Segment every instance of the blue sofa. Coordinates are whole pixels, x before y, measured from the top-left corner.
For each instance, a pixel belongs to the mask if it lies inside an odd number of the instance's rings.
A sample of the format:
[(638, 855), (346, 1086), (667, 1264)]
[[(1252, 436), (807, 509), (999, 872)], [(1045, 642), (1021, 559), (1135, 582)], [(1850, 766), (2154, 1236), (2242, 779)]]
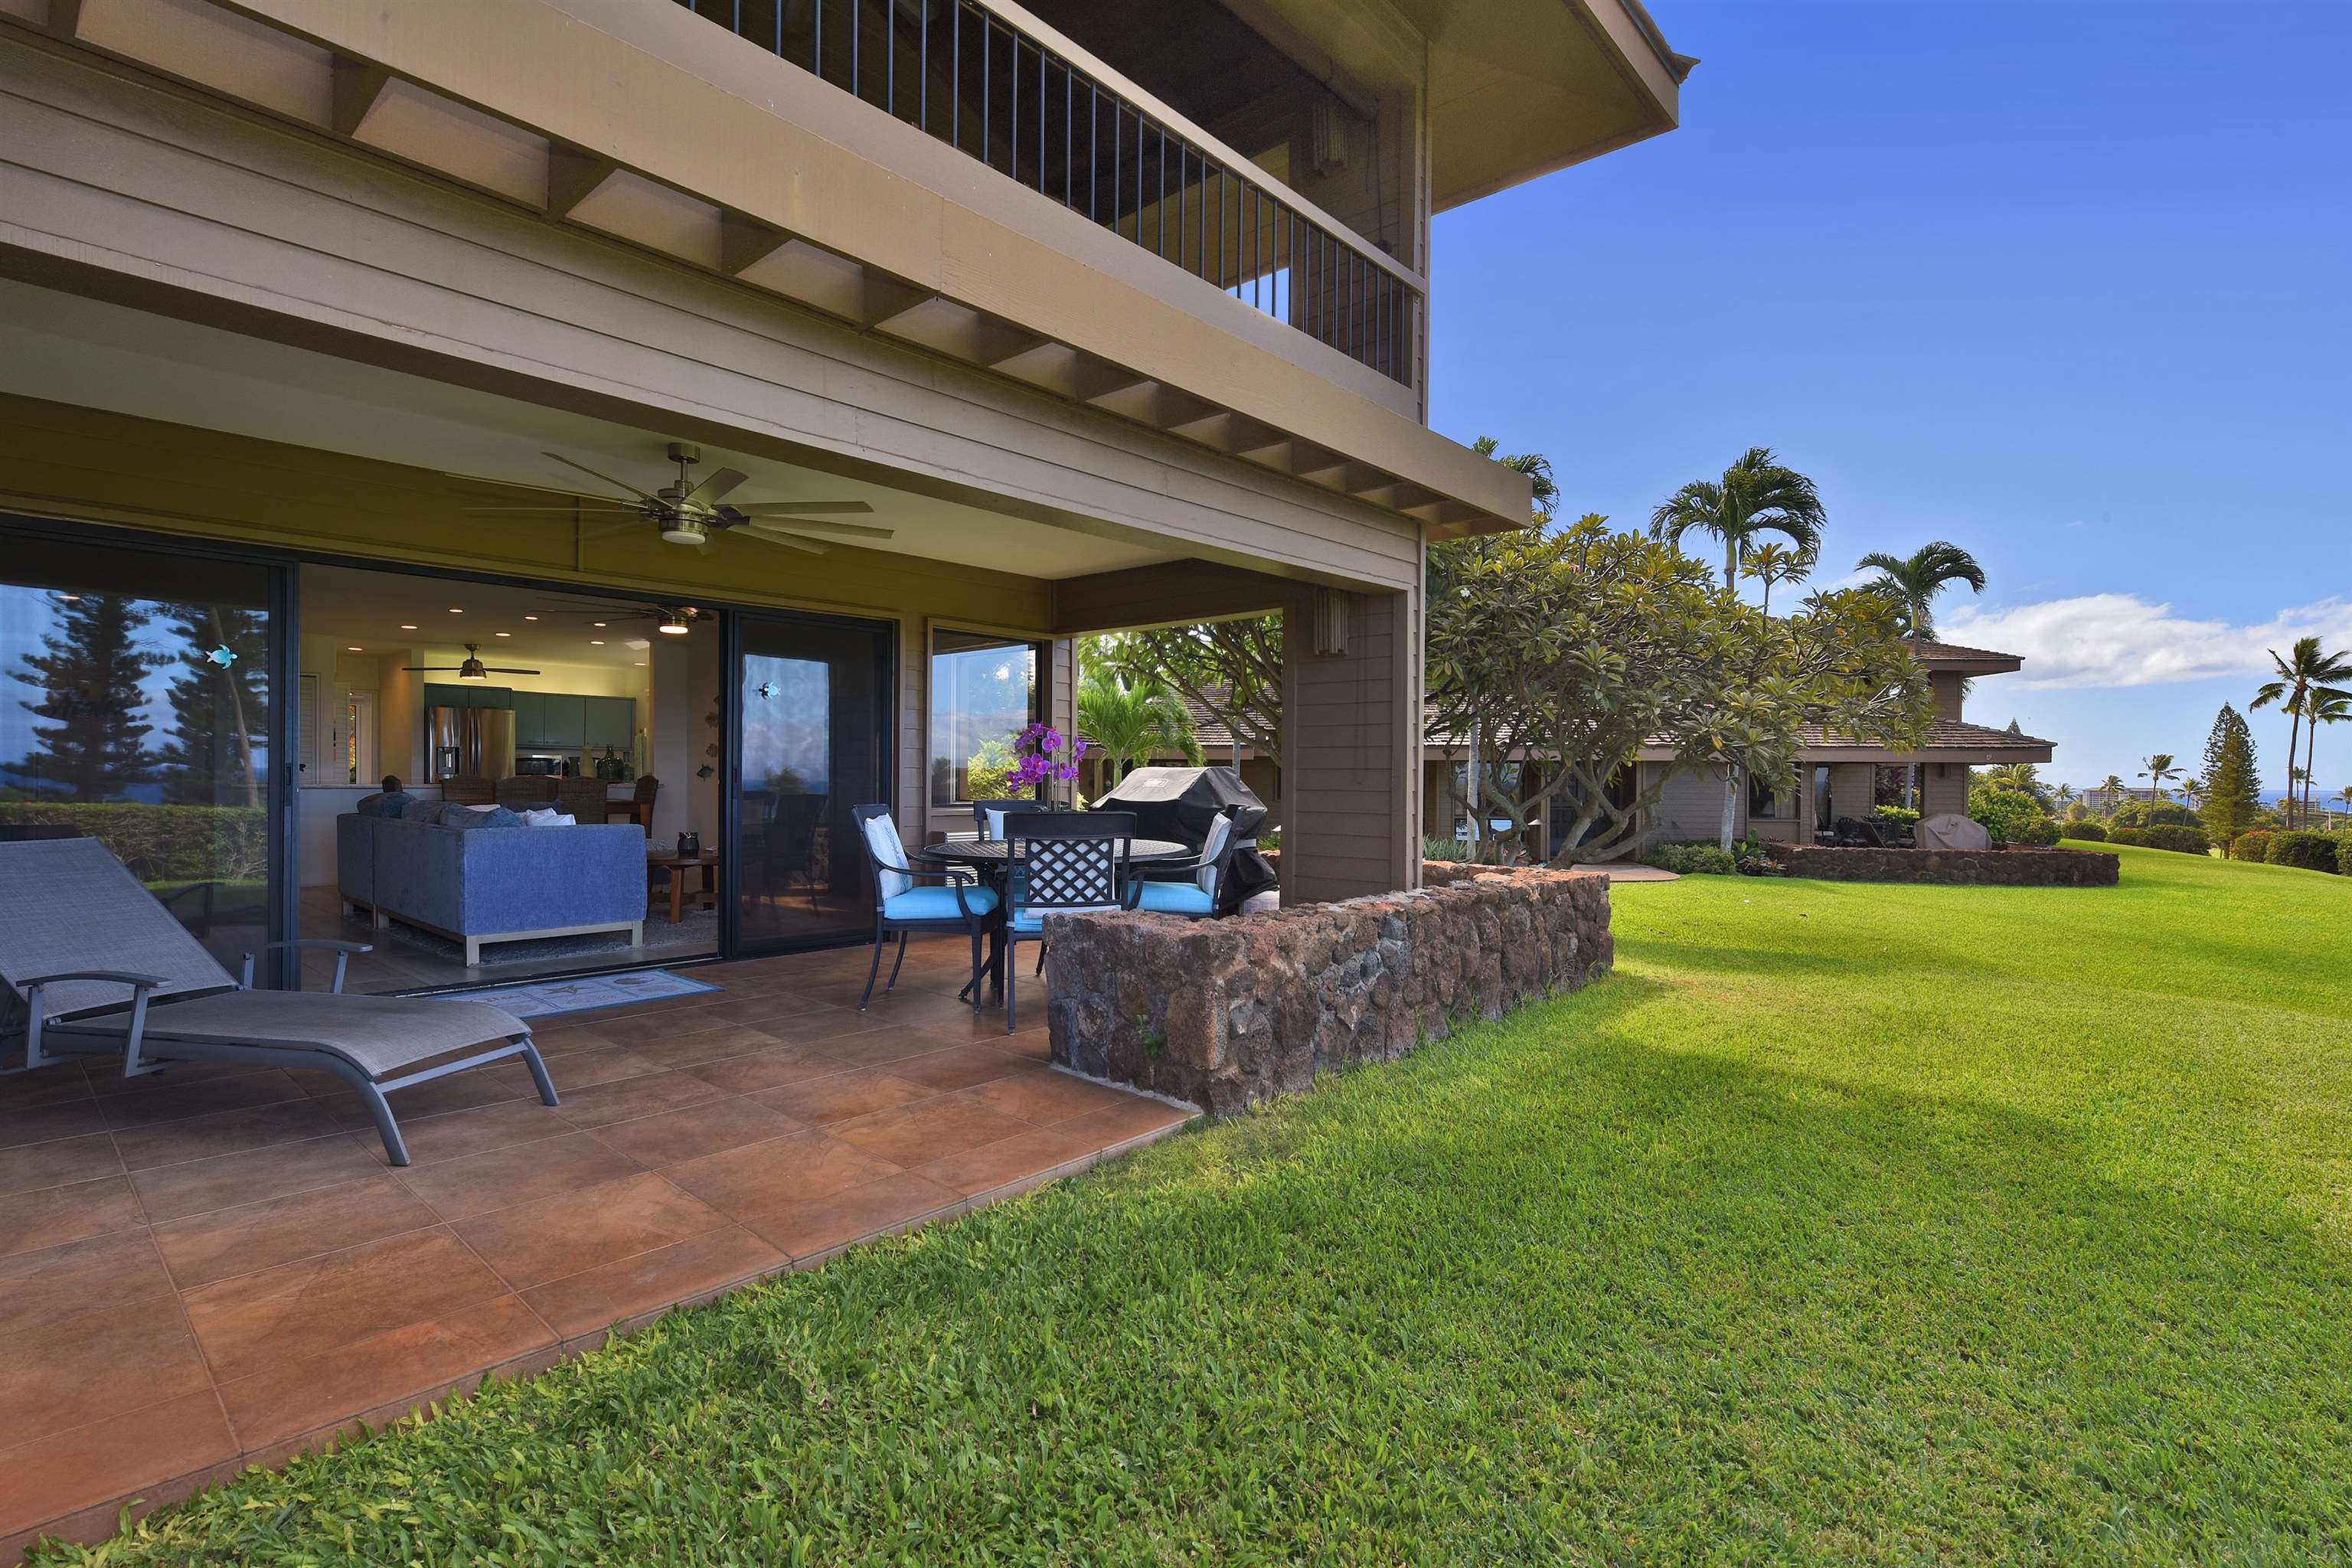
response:
[(467, 966), (478, 964), (483, 943), (625, 930), (632, 946), (641, 945), (647, 893), (645, 834), (634, 822), (540, 828), (517, 826), (466, 828), (353, 813), (337, 817), (339, 894), (348, 907), (370, 910), (378, 928), (394, 919), (462, 942)]

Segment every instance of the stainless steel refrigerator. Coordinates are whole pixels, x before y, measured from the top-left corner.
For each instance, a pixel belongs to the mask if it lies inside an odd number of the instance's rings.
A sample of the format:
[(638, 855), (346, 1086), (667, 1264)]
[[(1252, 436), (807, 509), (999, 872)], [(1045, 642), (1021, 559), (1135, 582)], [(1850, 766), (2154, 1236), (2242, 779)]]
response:
[(439, 784), (455, 777), (472, 775), (496, 780), (512, 777), (516, 772), (515, 716), (511, 710), (436, 707), (426, 709), (428, 783)]

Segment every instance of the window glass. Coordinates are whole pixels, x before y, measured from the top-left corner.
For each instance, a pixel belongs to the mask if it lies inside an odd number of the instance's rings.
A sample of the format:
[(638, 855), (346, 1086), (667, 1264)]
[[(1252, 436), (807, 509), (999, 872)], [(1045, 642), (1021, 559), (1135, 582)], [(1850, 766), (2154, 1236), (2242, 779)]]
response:
[(929, 798), (935, 807), (1012, 795), (1006, 780), (1016, 766), (1012, 746), (1023, 729), (1039, 718), (1039, 645), (996, 636), (940, 629), (934, 631), (930, 658)]
[(1831, 831), (1834, 825), (1832, 771), (1829, 765), (1822, 764), (1814, 766), (1812, 784), (1817, 830)]
[(1780, 814), (1780, 797), (1770, 780), (1764, 776), (1750, 774), (1749, 814), (1751, 819), (1767, 820), (1777, 820)]

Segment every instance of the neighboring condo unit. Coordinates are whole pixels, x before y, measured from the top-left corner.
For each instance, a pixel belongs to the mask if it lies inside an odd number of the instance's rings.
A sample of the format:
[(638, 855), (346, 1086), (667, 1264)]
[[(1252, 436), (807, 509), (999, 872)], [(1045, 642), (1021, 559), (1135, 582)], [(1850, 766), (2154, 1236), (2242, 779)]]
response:
[[(334, 0), (0, 0), (0, 660), (40, 713), (0, 725), (0, 816), (23, 824), (83, 807), (204, 806), (226, 816), (134, 867), (217, 950), (370, 921), (422, 967), (381, 971), (378, 987), (496, 976), (499, 955), (535, 950), (558, 966), (639, 961), (673, 924), (699, 929), (692, 951), (738, 954), (862, 939), (871, 916), (850, 810), (887, 801), (908, 840), (969, 825), (971, 782), (1032, 718), (1069, 723), (1072, 639), (1087, 632), (1279, 611), (1287, 618), (1285, 894), (1307, 901), (1413, 885), (1420, 868), (1423, 552), (1429, 542), (1522, 524), (1528, 481), (1426, 427), (1431, 216), (1673, 127), (1685, 71), (1636, 0), (782, 0), (779, 5), (563, 0), (360, 5)], [(701, 848), (677, 869), (698, 904), (646, 924), (627, 857), (471, 847), (421, 888), (385, 881), (414, 858), (351, 819), (384, 773), (426, 799), (471, 794)], [(128, 846), (119, 815), (74, 819)]]

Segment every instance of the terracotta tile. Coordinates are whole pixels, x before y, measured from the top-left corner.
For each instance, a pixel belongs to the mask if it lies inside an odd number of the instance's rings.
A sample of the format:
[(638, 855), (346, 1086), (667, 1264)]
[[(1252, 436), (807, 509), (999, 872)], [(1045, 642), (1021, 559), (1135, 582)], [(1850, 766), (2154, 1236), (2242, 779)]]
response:
[(738, 996), (693, 1010), (699, 1016), (719, 1022), (757, 1025), (771, 1020), (827, 1011), (830, 1004), (803, 993), (780, 989), (768, 994)]
[[(410, 1121), (518, 1100), (538, 1100), (536, 1089), (521, 1063), (511, 1059), (392, 1092), (387, 1097), (394, 1115), (404, 1128)], [(373, 1129), (373, 1119), (358, 1095), (345, 1089), (315, 1096), (347, 1130)], [(560, 1093), (572, 1083), (565, 1074), (551, 1067), (549, 1071)], [(577, 1062), (610, 1055), (606, 1053), (586, 1053), (568, 1060)]]
[(560, 1022), (533, 1025), (533, 1039), (543, 1058), (551, 1062), (559, 1057), (586, 1051), (615, 1048), (626, 1043), (591, 1026)]
[(253, 1374), (222, 1383), (219, 1394), (240, 1442), (249, 1449), (337, 1424), (390, 1404), (438, 1394), (451, 1384), (554, 1342), (555, 1336), (518, 1295), (505, 1294), (369, 1337), (322, 1356), (278, 1362)]
[(800, 1261), (962, 1205), (962, 1196), (943, 1184), (910, 1173), (902, 1173), (823, 1197), (773, 1207), (749, 1216), (745, 1222), (757, 1235)]
[(123, 1168), (110, 1135), (99, 1133), (0, 1150), (0, 1195), (121, 1174)]
[(915, 1167), (917, 1173), (969, 1196), (978, 1196), (1038, 1176), (1101, 1149), (1099, 1138), (1065, 1124), (1041, 1128)]
[[(970, 1001), (960, 1001), (950, 993), (902, 987), (886, 995), (878, 984), (865, 1016), (883, 1025), (921, 1028), (954, 1028), (968, 1036), (977, 1029), (984, 1031), (992, 1018), (996, 1033), (1003, 1033), (1002, 1002), (992, 1000), (982, 1008), (977, 1025)], [(862, 983), (826, 994), (854, 1010)], [(1043, 1005), (1043, 988), (1023, 988)]]
[(126, 1167), (133, 1171), (331, 1134), (341, 1130), (335, 1119), (317, 1100), (302, 1099), (118, 1131), (114, 1140)]
[(704, 1103), (596, 1128), (596, 1138), (651, 1169), (798, 1131), (802, 1124), (782, 1112), (749, 1100), (730, 1096)]
[(742, 1229), (731, 1225), (690, 1239), (620, 1260), (525, 1291), (525, 1300), (560, 1333), (569, 1338), (585, 1334), (637, 1314), (667, 1307), (784, 1267), (789, 1257)]
[[(626, 1046), (617, 1046), (602, 1050), (579, 1052), (565, 1056), (560, 1070), (551, 1065), (549, 1071), (560, 1096), (567, 1096), (571, 1091), (665, 1071), (667, 1064), (656, 1062)], [(531, 1091), (526, 1077), (526, 1091)]]
[(874, 1069), (864, 1069), (815, 1079), (758, 1093), (753, 1098), (803, 1122), (819, 1126), (866, 1114), (931, 1095), (933, 1091)]
[(772, 1049), (782, 1043), (776, 1036), (749, 1025), (724, 1023), (686, 1033), (668, 1034), (656, 1031), (633, 1043), (630, 1049), (666, 1068), (678, 1068), (713, 1062), (748, 1053)]
[(404, 1184), (447, 1219), (458, 1219), (535, 1201), (635, 1173), (640, 1168), (634, 1161), (580, 1131), (565, 1137), (536, 1142), (434, 1163), (412, 1165), (401, 1173)]
[(1025, 1072), (979, 1085), (961, 1092), (1004, 1113), (1037, 1124), (1048, 1124), (1120, 1103), (1134, 1097), (1114, 1089), (1048, 1068), (1033, 1068)]
[[(415, 1167), (498, 1149), (569, 1135), (577, 1130), (553, 1109), (543, 1105), (534, 1097), (424, 1118), (400, 1118), (401, 1130)], [(381, 1141), (371, 1129), (352, 1133), (352, 1138), (381, 1164), (388, 1164)]]
[(177, 1298), (156, 1296), (25, 1330), (0, 1339), (0, 1433), (20, 1443), (207, 1388), (210, 1382)]
[(153, 1087), (114, 1094), (100, 1094), (96, 1101), (112, 1129), (140, 1128), (241, 1109), (306, 1100), (305, 1090), (283, 1071), (275, 1070), (192, 1081), (175, 1077), (176, 1068), (135, 1081)]
[(152, 1222), (161, 1222), (356, 1180), (373, 1174), (381, 1165), (348, 1137), (340, 1135), (275, 1146), (226, 1156), (160, 1167), (133, 1173), (131, 1180)]
[[(15, 1072), (0, 1079), (0, 1117), (22, 1110), (92, 1098), (92, 1089), (80, 1060), (68, 1060), (34, 1070)], [(21, 1052), (11, 1067), (21, 1065)]]
[(520, 1290), (688, 1238), (726, 1224), (725, 1216), (657, 1175), (646, 1173), (462, 1222), (452, 1227), (509, 1286)]
[(437, 1227), (407, 1233), (185, 1291), (187, 1315), (215, 1376), (223, 1382), (306, 1357), (326, 1354), (378, 1333), (443, 1315), (507, 1292), (499, 1279), (448, 1229)]
[(1041, 1065), (1049, 1064), (1053, 1059), (1049, 1036), (1044, 1028), (1033, 1031), (1025, 1030), (1000, 1040), (996, 1048), (1028, 1062)]
[(84, 1060), (83, 1072), (96, 1094), (101, 1098), (122, 1094), (138, 1095), (162, 1090), (181, 1091), (190, 1086), (278, 1073), (287, 1069), (246, 1060), (231, 1061), (186, 1060), (163, 1062), (163, 1070), (127, 1078), (121, 1071), (120, 1053), (109, 1058), (91, 1057)]
[(901, 1166), (910, 1167), (1031, 1131), (1033, 1125), (956, 1095), (931, 1098), (835, 1124), (832, 1129), (834, 1135)]
[(715, 1100), (725, 1092), (701, 1079), (684, 1072), (675, 1071), (623, 1080), (565, 1093), (560, 1113), (569, 1122), (587, 1129)]
[(892, 1026), (832, 1040), (811, 1043), (811, 1047), (854, 1067), (894, 1067), (900, 1061), (931, 1056), (961, 1043), (954, 1038), (929, 1029)]
[(1094, 1137), (1106, 1148), (1189, 1122), (1200, 1113), (1193, 1109), (1175, 1107), (1142, 1095), (1125, 1096), (1120, 1102), (1055, 1124), (1058, 1128)]
[(664, 1173), (671, 1181), (724, 1213), (739, 1217), (782, 1204), (805, 1201), (896, 1173), (898, 1167), (824, 1132), (811, 1130), (668, 1167)]
[(154, 1242), (183, 1290), (438, 1224), (436, 1214), (386, 1174), (266, 1202), (227, 1208), (155, 1226)]
[(0, 1335), (171, 1292), (173, 1285), (145, 1230), (131, 1230), (0, 1259)]
[(763, 1020), (758, 1024), (742, 1026), (770, 1037), (771, 1043), (820, 1048), (829, 1043), (889, 1026), (886, 1021), (843, 1008), (829, 1008), (786, 1017)]
[(0, 1112), (0, 1150), (105, 1131), (108, 1124), (97, 1100), (89, 1099), (39, 1105)]
[(730, 1093), (747, 1094), (849, 1071), (840, 1060), (798, 1047), (782, 1047), (701, 1065), (686, 1070)]
[(1022, 1071), (1032, 1064), (1025, 1058), (992, 1046), (963, 1044), (892, 1063), (889, 1070), (894, 1077), (941, 1091), (965, 1089)]
[(36, 1190), (0, 1200), (0, 1257), (45, 1248), (142, 1226), (146, 1218), (128, 1180), (116, 1176)]
[(133, 1494), (152, 1491), (156, 1484), (235, 1458), (238, 1450), (215, 1394), (207, 1388), (0, 1452), (0, 1534), (47, 1524), (77, 1510)]

